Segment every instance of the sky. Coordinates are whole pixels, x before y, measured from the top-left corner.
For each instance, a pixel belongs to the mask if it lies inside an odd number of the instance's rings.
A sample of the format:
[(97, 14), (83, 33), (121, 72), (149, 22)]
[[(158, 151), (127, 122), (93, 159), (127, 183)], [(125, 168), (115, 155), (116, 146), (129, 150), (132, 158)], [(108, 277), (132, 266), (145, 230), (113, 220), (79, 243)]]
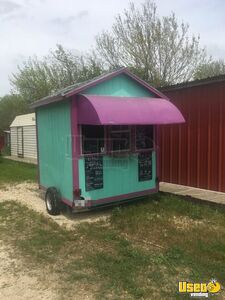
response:
[[(82, 52), (87, 51), (94, 46), (95, 36), (100, 32), (111, 27), (117, 14), (122, 13), (124, 9), (128, 7), (130, 0), (0, 0), (0, 96), (10, 92), (9, 76), (17, 70), (17, 66), (19, 65), (30, 56), (42, 57), (55, 48), (55, 44), (61, 44), (68, 49)], [(158, 8), (158, 15), (169, 15), (173, 10), (179, 22), (183, 21), (189, 23), (190, 27), (190, 33), (199, 34), (201, 38), (201, 45), (206, 47), (208, 54), (217, 59), (221, 58), (225, 60), (225, 0), (155, 0)], [(132, 0), (138, 5), (145, 0)]]

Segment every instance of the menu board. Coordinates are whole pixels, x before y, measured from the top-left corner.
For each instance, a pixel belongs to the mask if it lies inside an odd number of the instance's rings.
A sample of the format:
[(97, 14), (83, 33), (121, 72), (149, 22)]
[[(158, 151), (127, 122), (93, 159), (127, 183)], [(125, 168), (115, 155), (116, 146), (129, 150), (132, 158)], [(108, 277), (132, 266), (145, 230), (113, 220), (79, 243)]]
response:
[(86, 191), (89, 191), (103, 188), (103, 157), (100, 155), (95, 155), (93, 156), (86, 156), (85, 159), (85, 187)]
[(151, 180), (152, 178), (152, 152), (142, 152), (138, 154), (138, 175), (139, 181), (144, 181)]

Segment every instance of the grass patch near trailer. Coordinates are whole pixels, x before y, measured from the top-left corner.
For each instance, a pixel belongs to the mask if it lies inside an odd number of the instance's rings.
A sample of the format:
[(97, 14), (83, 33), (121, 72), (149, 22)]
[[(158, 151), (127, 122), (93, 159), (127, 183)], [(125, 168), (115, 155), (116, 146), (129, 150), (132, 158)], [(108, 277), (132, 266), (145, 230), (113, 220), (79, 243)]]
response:
[[(100, 221), (96, 223), (82, 223), (70, 232), (59, 226), (51, 220), (15, 202), (0, 202), (0, 239), (14, 246), (15, 250), (26, 261), (26, 265), (33, 267), (37, 266), (49, 269), (60, 278), (59, 289), (60, 299), (70, 299), (81, 286), (93, 294), (95, 299), (182, 299), (189, 299), (189, 296), (177, 294), (178, 281), (182, 280), (202, 282), (207, 282), (212, 278), (217, 278), (221, 284), (225, 285), (225, 210), (186, 201), (181, 197), (164, 194), (158, 194), (139, 202), (113, 209), (111, 216), (108, 221)], [(213, 297), (215, 299), (223, 299), (223, 295)]]
[(10, 183), (19, 183), (25, 181), (36, 181), (37, 179), (37, 166), (32, 164), (18, 162), (7, 159), (6, 159), (2, 157), (0, 163), (0, 186), (1, 184)]

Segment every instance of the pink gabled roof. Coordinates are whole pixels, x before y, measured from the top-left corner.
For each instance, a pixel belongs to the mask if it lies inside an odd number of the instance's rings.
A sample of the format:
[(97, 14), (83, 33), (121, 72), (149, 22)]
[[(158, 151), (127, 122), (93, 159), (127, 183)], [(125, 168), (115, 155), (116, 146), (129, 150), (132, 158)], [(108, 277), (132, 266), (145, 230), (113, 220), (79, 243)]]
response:
[(40, 106), (48, 105), (48, 104), (60, 101), (64, 99), (72, 96), (76, 94), (82, 93), (85, 89), (92, 87), (100, 83), (108, 80), (117, 76), (121, 74), (125, 74), (137, 82), (152, 93), (155, 94), (156, 97), (168, 99), (166, 96), (151, 86), (143, 80), (138, 77), (132, 73), (127, 69), (127, 68), (123, 67), (116, 70), (106, 74), (104, 74), (93, 79), (82, 83), (77, 83), (68, 87), (65, 88), (57, 92), (52, 95), (48, 96), (36, 101), (32, 104), (31, 103), (31, 108), (36, 108)]

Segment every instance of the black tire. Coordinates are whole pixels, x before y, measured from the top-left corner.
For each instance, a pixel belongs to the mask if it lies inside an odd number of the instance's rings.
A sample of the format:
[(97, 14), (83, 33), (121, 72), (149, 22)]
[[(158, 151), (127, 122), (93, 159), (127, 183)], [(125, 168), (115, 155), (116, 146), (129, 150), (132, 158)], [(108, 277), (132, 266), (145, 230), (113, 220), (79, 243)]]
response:
[(47, 189), (45, 196), (45, 200), (47, 212), (51, 215), (59, 215), (61, 210), (61, 205), (62, 205), (61, 201), (61, 197), (59, 192), (55, 187), (51, 187)]

